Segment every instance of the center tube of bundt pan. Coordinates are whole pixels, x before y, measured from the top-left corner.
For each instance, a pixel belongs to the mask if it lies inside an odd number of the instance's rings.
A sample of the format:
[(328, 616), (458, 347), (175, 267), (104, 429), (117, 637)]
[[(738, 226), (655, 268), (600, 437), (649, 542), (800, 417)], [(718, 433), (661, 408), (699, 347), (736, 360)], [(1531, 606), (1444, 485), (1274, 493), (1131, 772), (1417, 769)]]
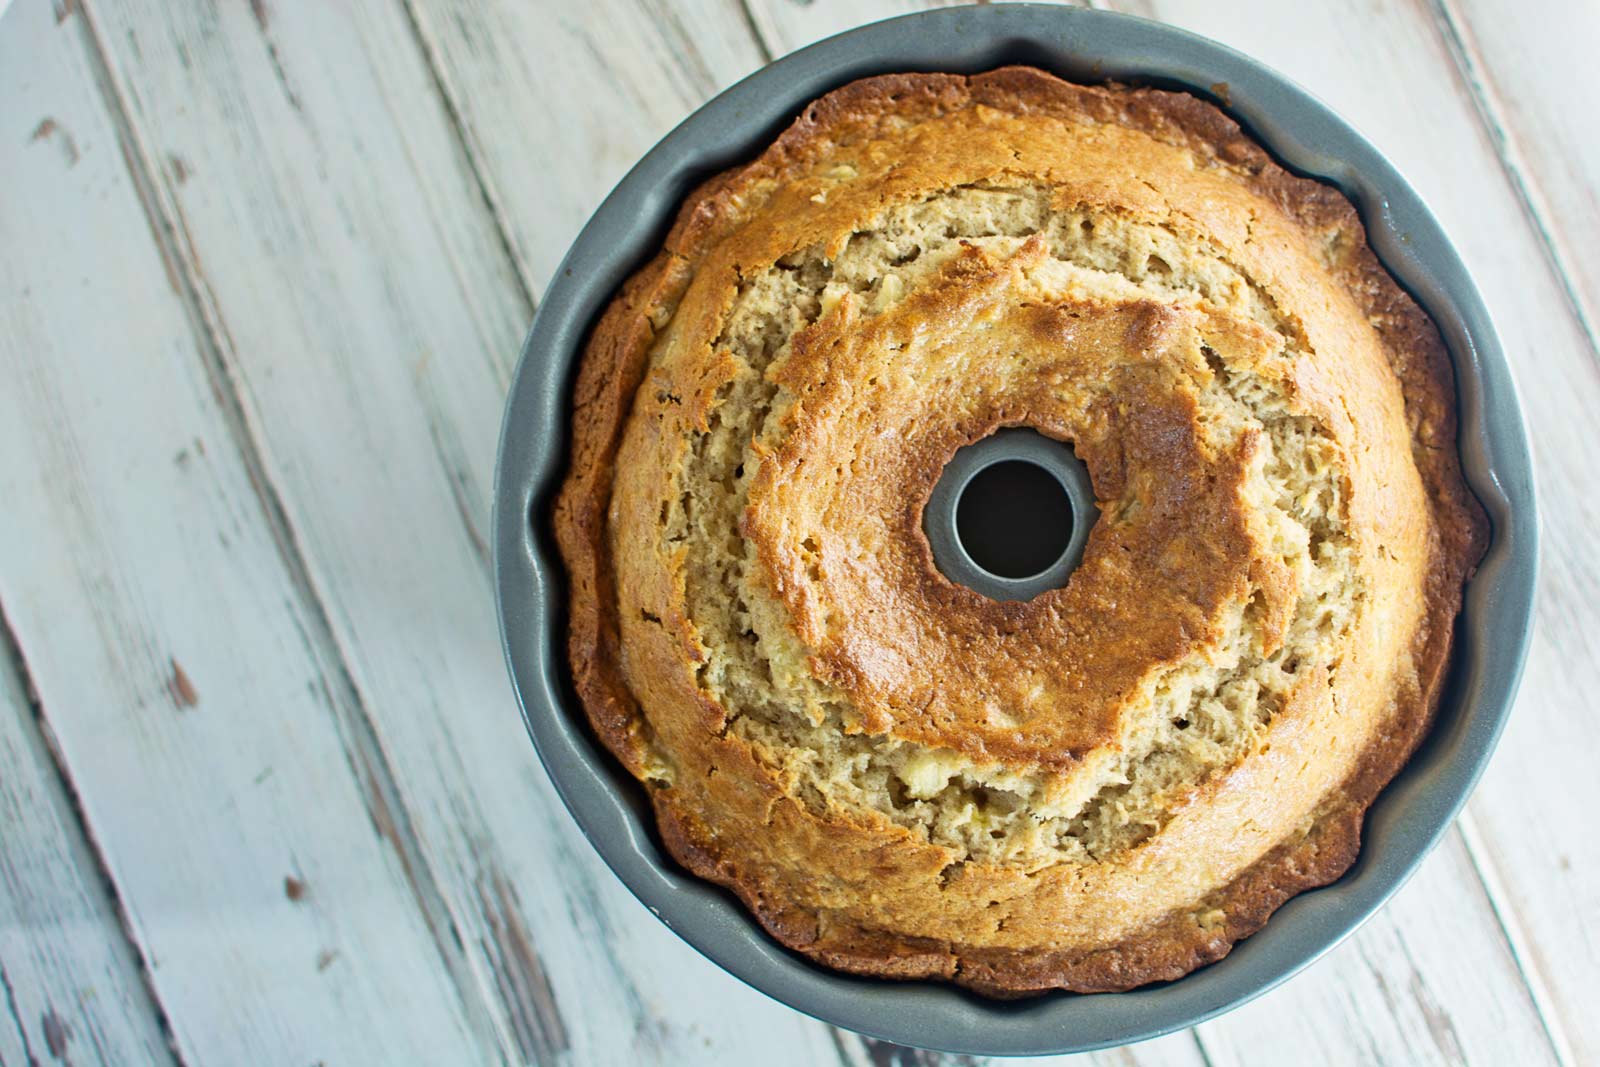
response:
[(923, 512), (923, 527), (939, 569), (947, 579), (996, 600), (1029, 600), (1051, 589), (1063, 587), (1081, 559), (1088, 533), (1098, 515), (1087, 470), (1069, 445), (1027, 428), (1004, 429), (959, 450), (943, 470)]

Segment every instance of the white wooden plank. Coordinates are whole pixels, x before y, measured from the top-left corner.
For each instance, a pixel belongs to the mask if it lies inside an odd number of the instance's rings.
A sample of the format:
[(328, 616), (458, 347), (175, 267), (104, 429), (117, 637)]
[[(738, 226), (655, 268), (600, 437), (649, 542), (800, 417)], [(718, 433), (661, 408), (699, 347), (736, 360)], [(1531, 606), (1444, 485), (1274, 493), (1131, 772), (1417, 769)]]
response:
[[(329, 707), (340, 699), (305, 636), (308, 628), (251, 481), (213, 396), (213, 384), (131, 181), (76, 18), (57, 19), (47, 4), (29, 2), (8, 13), (0, 38), (0, 244), (10, 251), (0, 259), (0, 404), (0, 597), (37, 687), (45, 727), (52, 731), (185, 1060), (192, 1063), (471, 1062), (484, 1060), (397, 861), (380, 836)], [(63, 976), (17, 991), (18, 998), (55, 997), (70, 1034), (59, 1060), (88, 1061), (96, 1032), (50, 984)], [(63, 924), (45, 936), (85, 941), (76, 956), (88, 965), (94, 933)], [(5, 852), (22, 862), (36, 847), (7, 835)], [(8, 756), (4, 792), (28, 788)], [(136, 1047), (117, 1062), (159, 1062)], [(48, 1035), (38, 1060), (54, 1062)]]
[(22, 1064), (69, 1056), (78, 1064), (173, 1064), (160, 1028), (158, 1010), (144, 984), (137, 955), (125, 939), (118, 915), (25, 695), (25, 684), (0, 646), (0, 842), (0, 1039), (0, 1062)]
[(1600, 265), (1588, 251), (1600, 240), (1600, 110), (1588, 105), (1595, 95), (1590, 70), (1600, 42), (1600, 4), (1580, 0), (1551, 7), (1544, 17), (1528, 17), (1528, 6), (1509, 0), (1429, 0), (1432, 13), (1456, 52), (1484, 120), (1499, 143), (1502, 156), (1583, 317), (1592, 342), (1600, 328)]
[(1503, 922), (1525, 929), (1529, 955), (1518, 959), (1541, 996), (1555, 1007), (1548, 1022), (1558, 1050), (1570, 1043), (1578, 1063), (1600, 1060), (1600, 1020), (1590, 1006), (1600, 982), (1600, 948), (1593, 922), (1600, 909), (1600, 842), (1584, 813), (1600, 808), (1600, 780), (1592, 772), (1597, 742), (1586, 720), (1600, 677), (1600, 571), (1590, 544), (1600, 513), (1591, 458), (1596, 446), (1593, 413), (1600, 405), (1600, 381), (1595, 354), (1574, 315), (1480, 121), (1468, 88), (1453, 67), (1449, 45), (1429, 11), (1414, 5), (1371, 5), (1352, 0), (1292, 8), (1265, 0), (1240, 0), (1223, 8), (1203, 0), (1159, 0), (1140, 8), (1233, 45), (1289, 73), (1351, 119), (1389, 155), (1440, 217), (1484, 293), (1518, 376), (1519, 390), (1538, 456), (1544, 538), (1538, 626), (1516, 713), (1471, 807), (1489, 853), (1476, 859), (1495, 867), (1510, 899), (1496, 902)]
[(406, 0), (421, 34), (436, 57), (440, 79), (454, 101), (462, 129), (501, 214), (520, 265), (536, 293), (542, 291), (581, 224), (642, 153), (708, 97), (762, 64), (763, 58), (737, 0), (662, 3), (657, 0), (590, 0), (580, 5), (509, 0)]
[(879, 0), (858, 4), (845, 0), (818, 0), (799, 4), (791, 0), (753, 0), (747, 5), (752, 24), (770, 55), (779, 56), (819, 40), (870, 22), (929, 8), (956, 5), (962, 0)]
[(1357, 934), (1316, 965), (1315, 969), (1222, 1019), (1201, 1026), (1198, 1031), (1213, 1064), (1272, 1067), (1294, 1050), (1293, 1062), (1305, 1067), (1395, 1063), (1414, 1065), (1491, 1064), (1553, 1064), (1557, 1062), (1528, 991), (1515, 979), (1516, 969), (1507, 944), (1495, 935), (1495, 916), (1458, 834), (1451, 834), (1393, 901)]
[(395, 778), (486, 1011), (510, 1056), (539, 1061), (568, 1053), (576, 1062), (747, 1062), (779, 1047), (799, 1061), (836, 1057), (827, 1029), (748, 991), (685, 948), (615, 883), (571, 824), (535, 762), (503, 673), (483, 552), (489, 485), (506, 368), (518, 350), (529, 311), (403, 11), (392, 3), (228, 5), (215, 9), (108, 0), (88, 4), (155, 179), (154, 195), (178, 238), (183, 276), (193, 280), (271, 485)]
[[(1186, 1030), (1161, 1038), (1098, 1052), (1086, 1057), (1066, 1058), (1054, 1062), (1065, 1065), (1075, 1060), (1088, 1062), (1101, 1067), (1209, 1067), (1209, 1063), (1193, 1032)], [(1003, 1067), (1016, 1061), (1004, 1059), (990, 1059), (989, 1063), (995, 1067)], [(1049, 1059), (1035, 1062), (1052, 1063)]]
[[(1090, 1054), (1032, 1058), (1024, 1062), (1045, 1067), (1206, 1067), (1206, 1061), (1190, 1033), (1184, 1032), (1153, 1040)], [(1002, 1067), (1020, 1062), (1016, 1059), (965, 1056), (930, 1052), (870, 1039), (842, 1031), (835, 1031), (841, 1067)], [(790, 1059), (780, 1050), (772, 1050), (773, 1058), (762, 1059), (763, 1064), (810, 1063), (800, 1059)]]

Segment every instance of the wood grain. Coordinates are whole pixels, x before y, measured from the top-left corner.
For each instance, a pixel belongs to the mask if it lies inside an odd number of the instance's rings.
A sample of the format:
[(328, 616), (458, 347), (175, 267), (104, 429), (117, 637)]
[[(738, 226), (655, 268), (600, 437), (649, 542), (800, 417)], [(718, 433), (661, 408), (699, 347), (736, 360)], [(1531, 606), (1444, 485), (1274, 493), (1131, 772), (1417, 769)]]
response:
[(55, 761), (26, 692), (28, 684), (0, 617), (0, 839), (5, 845), (0, 851), (0, 1062), (26, 1064), (69, 1055), (79, 1064), (174, 1064), (161, 1029), (159, 1010), (146, 987), (138, 954), (121, 934), (120, 919), (70, 796), (62, 787)]
[(1547, 1040), (1533, 998), (1520, 981), (1510, 948), (1498, 934), (1493, 906), (1480, 884), (1460, 836), (1452, 833), (1393, 900), (1358, 932), (1303, 975), (1235, 1012), (1198, 1028), (1212, 1065), (1274, 1065), (1291, 1056), (1295, 1064), (1341, 1067), (1348, 1064), (1556, 1064), (1557, 1056)]
[[(483, 1058), (395, 856), (373, 826), (380, 815), (352, 771), (353, 752), (336, 727), (338, 692), (306, 634), (310, 624), (286, 571), (181, 299), (176, 270), (162, 258), (78, 17), (57, 19), (46, 4), (24, 4), (9, 12), (0, 41), (1, 242), (15, 253), (0, 260), (0, 499), (0, 603), (37, 690), (38, 714), (66, 772), (185, 1063), (239, 1063), (426, 1059), (469, 1063)], [(29, 1054), (42, 1062), (160, 1062), (147, 1032), (125, 1030), (126, 1057), (88, 1010), (112, 1012), (131, 995), (112, 978), (122, 933), (106, 905), (96, 914), (68, 881), (46, 907), (79, 908), (80, 923), (52, 931), (53, 952), (13, 994), (30, 1016), (42, 997), (56, 1006)], [(20, 845), (6, 832), (8, 864), (54, 849), (69, 863), (75, 840), (46, 803), (29, 805)], [(0, 777), (9, 796), (48, 770), (8, 743)], [(298, 901), (284, 893), (286, 875), (305, 887)], [(68, 990), (94, 988), (79, 1004)], [(32, 136), (48, 117), (53, 131)]]
[[(20, 5), (0, 22), (0, 241), (29, 253), (0, 261), (0, 498), (0, 601), (40, 691), (38, 719), (0, 663), (0, 977), (0, 1061), (160, 1062), (162, 1009), (187, 1062), (446, 1062), (976, 1064), (845, 1035), (765, 1000), (697, 956), (628, 897), (572, 826), (533, 759), (503, 679), (486, 570), (488, 488), (502, 393), (532, 306), (583, 220), (630, 164), (689, 110), (767, 58), (916, 1), (551, 0), (355, 0), (339, 5), (91, 0)], [(1517, 715), (1467, 820), (1380, 916), (1326, 960), (1260, 1001), (1192, 1033), (1055, 1064), (1483, 1063), (1600, 1061), (1600, 1026), (1586, 1004), (1600, 984), (1600, 845), (1578, 814), (1600, 806), (1586, 696), (1599, 684), (1592, 415), (1600, 394), (1593, 326), (1600, 274), (1578, 254), (1598, 229), (1594, 110), (1571, 106), (1600, 32), (1585, 8), (1558, 34), (1501, 0), (1283, 6), (1260, 0), (1127, 0), (1117, 6), (1187, 25), (1284, 68), (1367, 130), (1438, 211), (1484, 289), (1516, 365), (1541, 464), (1546, 541), (1540, 630)], [(44, 919), (8, 924), (7, 905)], [(157, 1003), (136, 980), (142, 955)]]
[(502, 0), (405, 0), (481, 173), (492, 202), (497, 206), (520, 269), (535, 293), (542, 292), (583, 222), (644, 151), (704, 100), (760, 65), (764, 58), (750, 34), (738, 0), (587, 0), (581, 7)]
[(818, 0), (798, 4), (792, 0), (744, 0), (751, 24), (769, 57), (777, 57), (804, 46), (872, 21), (936, 7), (956, 6), (957, 0), (876, 0), (858, 5), (847, 0)]
[(1594, 348), (1600, 349), (1600, 266), (1588, 252), (1600, 238), (1600, 111), (1588, 104), (1594, 97), (1591, 68), (1600, 33), (1600, 5), (1579, 0), (1561, 5), (1557, 18), (1528, 17), (1527, 6), (1508, 0), (1427, 0), (1432, 16), (1456, 59), (1463, 80), (1536, 233), (1541, 239)]

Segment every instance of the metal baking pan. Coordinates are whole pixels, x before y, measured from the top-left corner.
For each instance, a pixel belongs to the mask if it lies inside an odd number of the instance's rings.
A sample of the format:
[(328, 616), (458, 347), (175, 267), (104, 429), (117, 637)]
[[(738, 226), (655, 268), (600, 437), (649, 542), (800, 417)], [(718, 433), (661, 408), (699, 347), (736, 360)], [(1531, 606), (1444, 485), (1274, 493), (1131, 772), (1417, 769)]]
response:
[[(1291, 81), (1238, 52), (1181, 30), (1128, 16), (1069, 7), (1007, 4), (931, 11), (869, 25), (803, 49), (748, 77), (691, 115), (642, 159), (601, 205), (566, 257), (537, 312), (506, 402), (495, 489), (495, 576), (504, 652), (531, 739), (568, 808), (605, 861), (643, 903), (696, 949), (752, 986), (800, 1011), (876, 1038), (950, 1052), (998, 1055), (1068, 1053), (1142, 1040), (1201, 1022), (1258, 996), (1306, 967), (1361, 925), (1403, 884), (1450, 825), (1482, 771), (1510, 711), (1530, 636), (1537, 561), (1537, 519), (1530, 455), (1510, 370), (1482, 300), (1438, 223), (1393, 166), (1346, 122)], [(643, 791), (593, 737), (565, 674), (563, 577), (548, 525), (548, 506), (566, 464), (570, 391), (579, 355), (593, 321), (626, 277), (657, 250), (680, 201), (700, 179), (758, 154), (812, 99), (859, 77), (901, 71), (975, 72), (1015, 63), (1034, 65), (1083, 83), (1110, 80), (1188, 90), (1219, 104), (1292, 170), (1336, 184), (1358, 207), (1378, 257), (1437, 321), (1454, 360), (1460, 403), (1460, 444), (1466, 475), (1493, 522), (1492, 545), (1466, 593), (1451, 674), (1435, 727), (1411, 762), (1370, 808), (1357, 864), (1335, 884), (1296, 896), (1226, 958), (1176, 981), (1116, 994), (1047, 994), (1012, 1002), (993, 1002), (941, 983), (884, 981), (847, 976), (817, 966), (770, 940), (731, 895), (682, 871), (657, 840)]]

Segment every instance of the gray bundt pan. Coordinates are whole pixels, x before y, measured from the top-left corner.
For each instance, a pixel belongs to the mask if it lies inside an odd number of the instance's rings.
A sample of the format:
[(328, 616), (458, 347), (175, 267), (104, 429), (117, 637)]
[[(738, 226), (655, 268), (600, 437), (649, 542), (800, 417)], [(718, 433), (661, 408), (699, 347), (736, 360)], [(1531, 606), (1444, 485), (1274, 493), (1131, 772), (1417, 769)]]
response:
[[(566, 257), (536, 314), (509, 394), (499, 452), (494, 515), (495, 574), (504, 651), (530, 736), (564, 801), (598, 852), (639, 899), (692, 946), (755, 988), (818, 1019), (897, 1043), (960, 1053), (1014, 1055), (1078, 1052), (1146, 1039), (1192, 1025), (1247, 1002), (1298, 972), (1349, 935), (1400, 887), (1443, 834), (1482, 772), (1510, 711), (1530, 636), (1536, 573), (1537, 516), (1529, 451), (1511, 374), (1482, 300), (1435, 218), (1389, 162), (1342, 119), (1291, 81), (1227, 47), (1155, 22), (1069, 7), (1007, 4), (931, 11), (865, 26), (794, 53), (745, 79), (691, 115), (643, 158), (600, 206)], [(1110, 80), (1184, 89), (1218, 102), (1293, 170), (1335, 183), (1357, 204), (1377, 254), (1438, 322), (1454, 359), (1460, 398), (1460, 441), (1467, 477), (1494, 524), (1492, 546), (1466, 593), (1450, 681), (1435, 727), (1421, 750), (1369, 811), (1359, 861), (1338, 883), (1293, 898), (1226, 958), (1174, 982), (1117, 994), (1049, 994), (1013, 1002), (992, 1002), (945, 985), (859, 979), (819, 968), (768, 939), (732, 896), (685, 873), (662, 851), (641, 789), (597, 742), (571, 689), (564, 665), (564, 584), (549, 528), (549, 505), (563, 472), (568, 441), (569, 393), (587, 331), (621, 282), (656, 251), (680, 200), (703, 177), (754, 156), (813, 99), (858, 77), (901, 71), (975, 72), (1014, 63), (1031, 64), (1085, 83)]]

